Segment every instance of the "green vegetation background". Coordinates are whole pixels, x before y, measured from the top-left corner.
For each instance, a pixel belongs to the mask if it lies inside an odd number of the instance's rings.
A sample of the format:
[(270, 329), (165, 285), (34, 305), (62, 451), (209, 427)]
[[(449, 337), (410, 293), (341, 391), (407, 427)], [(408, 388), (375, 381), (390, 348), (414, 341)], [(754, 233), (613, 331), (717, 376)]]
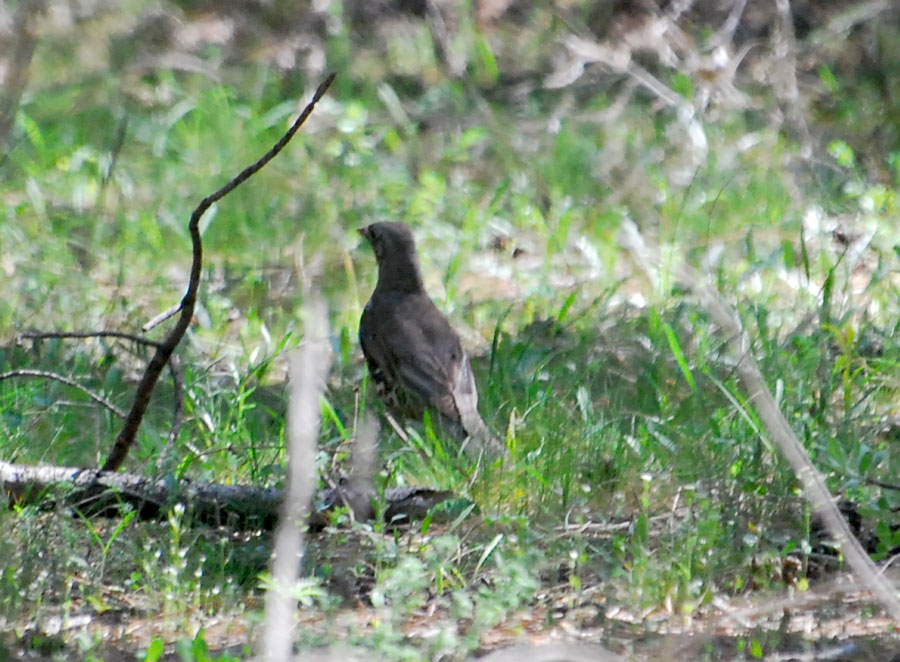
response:
[[(771, 389), (829, 485), (862, 518), (861, 537), (877, 559), (897, 548), (896, 493), (871, 484), (897, 477), (897, 193), (896, 74), (900, 65), (896, 24), (872, 19), (842, 48), (825, 45), (829, 15), (801, 32), (800, 99), (780, 96), (774, 34), (743, 23), (734, 40), (762, 39), (735, 76), (666, 64), (652, 48), (633, 51), (633, 62), (679, 96), (681, 112), (626, 75), (593, 64), (565, 86), (547, 84), (574, 59), (571, 35), (614, 34), (621, 16), (584, 2), (553, 9), (524, 4), (488, 20), (464, 3), (448, 11), (446, 26), (402, 6), (327, 3), (295, 13), (273, 5), (257, 13), (138, 2), (79, 15), (72, 7), (41, 17), (27, 87), (0, 163), (0, 372), (26, 367), (62, 372), (126, 409), (147, 354), (123, 341), (16, 340), (21, 330), (135, 330), (182, 295), (190, 258), (187, 218), (200, 199), (269, 149), (328, 70), (339, 77), (302, 132), (271, 165), (211, 210), (203, 220), (205, 265), (196, 321), (178, 352), (186, 372), (186, 424), (174, 448), (166, 449), (172, 385), (163, 378), (126, 469), (150, 475), (271, 486), (282, 484), (286, 352), (298, 342), (303, 283), (319, 270), (329, 307), (335, 363), (324, 407), (318, 462), (324, 482), (345, 471), (354, 427), (365, 407), (365, 376), (356, 338), (359, 315), (375, 279), (374, 259), (354, 230), (378, 219), (401, 219), (415, 228), (429, 290), (473, 350), (484, 419), (508, 441), (512, 458), (471, 478), (465, 459), (426, 426), (406, 445), (386, 428), (381, 436), (379, 487), (410, 484), (448, 488), (479, 505), (401, 532), (351, 522), (344, 512), (310, 549), (301, 603), (338, 623), (344, 605), (390, 606), (389, 619), (350, 630), (347, 640), (405, 659), (457, 657), (477, 648), (493, 627), (558, 601), (673, 619), (704, 617), (715, 595), (770, 595), (835, 571), (841, 564), (820, 536), (792, 476), (760, 427), (704, 312), (665, 275), (650, 281), (618, 242), (619, 227), (628, 218), (665, 251), (688, 256), (739, 309)], [(241, 618), (259, 606), (259, 573), (265, 570), (268, 538), (191, 528), (189, 513), (174, 509), (167, 523), (97, 522), (28, 510), (0, 514), (8, 531), (0, 547), (13, 562), (0, 572), (0, 617), (11, 632), (62, 614), (121, 612), (160, 615), (157, 643), (191, 635), (212, 616)], [(97, 467), (121, 421), (62, 384), (34, 379), (0, 380), (0, 454), (7, 462)], [(417, 614), (430, 606), (440, 615), (437, 638), (408, 636)], [(701, 44), (712, 17), (699, 14), (679, 24)], [(79, 646), (93, 652), (104, 637), (88, 629)], [(330, 638), (323, 625), (306, 635), (310, 644)], [(878, 46), (862, 55), (852, 49), (870, 37)], [(785, 578), (786, 558), (799, 560), (800, 570)]]

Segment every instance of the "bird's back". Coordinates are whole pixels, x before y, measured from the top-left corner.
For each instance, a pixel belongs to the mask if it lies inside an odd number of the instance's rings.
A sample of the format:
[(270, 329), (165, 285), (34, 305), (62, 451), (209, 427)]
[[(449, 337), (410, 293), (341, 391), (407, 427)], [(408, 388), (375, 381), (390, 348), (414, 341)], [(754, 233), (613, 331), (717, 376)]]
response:
[(477, 407), (477, 396), (466, 356), (457, 334), (426, 294), (381, 294), (376, 292), (365, 308), (360, 325), (360, 342), (373, 379), (392, 406), (405, 416), (418, 417), (426, 407), (433, 407), (455, 424), (462, 423), (460, 408)]

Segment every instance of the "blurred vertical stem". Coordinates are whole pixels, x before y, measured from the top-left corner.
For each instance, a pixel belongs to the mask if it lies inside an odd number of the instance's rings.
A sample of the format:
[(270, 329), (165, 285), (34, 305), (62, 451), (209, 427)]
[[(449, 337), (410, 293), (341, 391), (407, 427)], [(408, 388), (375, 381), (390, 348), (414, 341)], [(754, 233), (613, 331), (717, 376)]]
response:
[(28, 80), (28, 73), (36, 42), (35, 33), (35, 24), (37, 16), (44, 8), (44, 0), (22, 0), (17, 13), (13, 29), (14, 41), (9, 63), (3, 82), (0, 98), (0, 146), (5, 146), (12, 128), (17, 110)]

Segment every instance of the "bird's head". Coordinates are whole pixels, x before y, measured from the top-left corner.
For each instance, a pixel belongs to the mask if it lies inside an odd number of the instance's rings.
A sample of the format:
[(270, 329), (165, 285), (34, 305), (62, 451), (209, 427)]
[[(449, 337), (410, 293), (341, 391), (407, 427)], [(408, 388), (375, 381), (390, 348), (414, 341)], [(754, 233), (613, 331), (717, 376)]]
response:
[(372, 246), (379, 268), (379, 276), (378, 283), (380, 287), (390, 287), (407, 291), (422, 288), (420, 270), (413, 236), (408, 226), (399, 222), (377, 222), (357, 230)]
[(400, 260), (405, 256), (411, 255), (415, 257), (416, 252), (414, 239), (410, 230), (405, 224), (398, 222), (377, 222), (357, 230), (371, 245), (378, 261), (387, 260), (393, 262)]

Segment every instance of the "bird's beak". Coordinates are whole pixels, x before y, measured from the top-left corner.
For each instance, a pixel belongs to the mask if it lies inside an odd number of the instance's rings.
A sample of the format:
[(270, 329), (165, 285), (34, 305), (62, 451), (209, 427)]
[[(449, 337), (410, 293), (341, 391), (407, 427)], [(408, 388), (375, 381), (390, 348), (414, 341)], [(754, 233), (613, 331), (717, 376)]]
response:
[(365, 227), (357, 228), (357, 232), (368, 241), (370, 239), (370, 235), (368, 226)]

